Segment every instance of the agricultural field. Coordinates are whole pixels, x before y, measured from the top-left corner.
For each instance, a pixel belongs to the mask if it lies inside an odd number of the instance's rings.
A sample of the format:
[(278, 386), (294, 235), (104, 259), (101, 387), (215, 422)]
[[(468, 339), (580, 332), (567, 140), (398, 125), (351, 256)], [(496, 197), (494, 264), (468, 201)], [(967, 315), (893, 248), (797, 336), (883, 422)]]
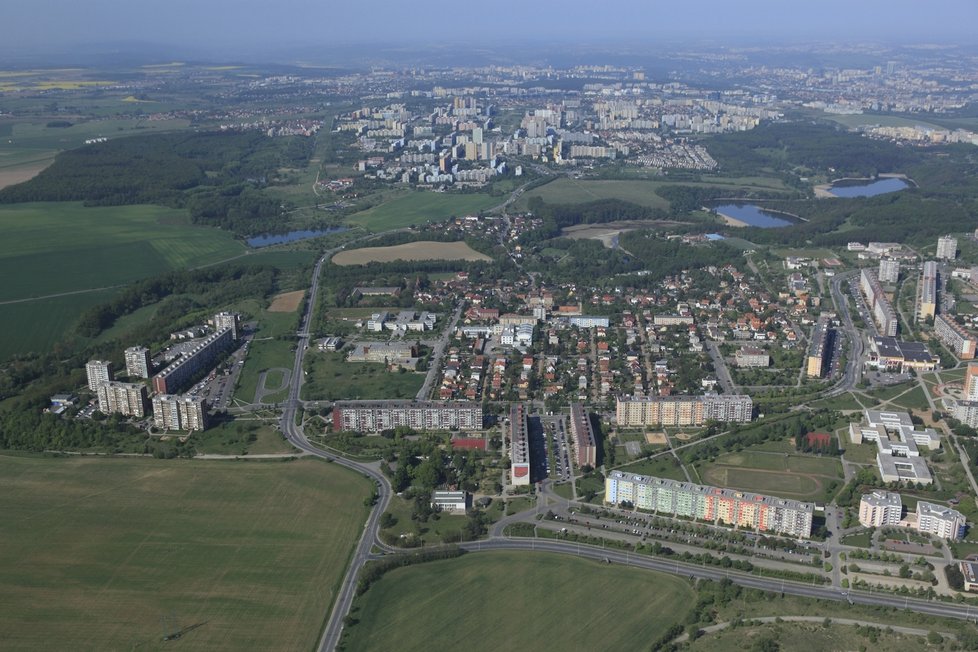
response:
[(364, 362), (346, 363), (344, 353), (327, 353), (310, 350), (305, 359), (307, 375), (303, 381), (302, 396), (303, 400), (380, 399), (414, 399), (424, 382), (426, 373), (405, 371), (388, 372), (384, 363)]
[(373, 231), (382, 231), (435, 221), (440, 221), (453, 216), (462, 216), (479, 212), (498, 205), (504, 201), (505, 197), (494, 197), (483, 193), (457, 194), (414, 191), (397, 197), (366, 210), (354, 214), (346, 221)]
[(544, 185), (528, 191), (516, 203), (517, 207), (526, 210), (530, 198), (538, 196), (548, 203), (561, 203), (565, 204), (582, 203), (606, 199), (619, 199), (647, 207), (669, 209), (669, 202), (656, 193), (657, 188), (666, 185), (681, 185), (697, 187), (706, 187), (729, 188), (733, 197), (748, 190), (777, 191), (789, 191), (780, 179), (768, 177), (714, 177), (704, 176), (701, 181), (642, 180), (638, 179), (621, 180), (595, 179), (576, 179), (562, 177)]
[[(526, 649), (611, 650), (644, 649), (676, 622), (681, 622), (695, 598), (693, 591), (684, 581), (671, 576), (555, 555), (520, 552), (475, 553), (459, 558), (398, 569), (387, 574), (358, 599), (354, 616), (359, 622), (345, 631), (345, 650), (444, 650), (456, 648), (464, 638), (466, 647), (473, 650)], [(622, 610), (618, 607), (624, 595), (635, 608)], [(609, 626), (594, 626), (605, 621)]]
[(791, 498), (818, 501), (826, 500), (830, 488), (843, 478), (841, 462), (833, 458), (771, 453), (760, 451), (743, 451), (721, 455), (716, 461), (699, 467), (698, 471), (705, 484), (733, 488)]
[[(311, 460), (267, 463), (88, 458), (61, 459), (0, 456), (0, 475), (5, 479), (0, 508), (5, 516), (0, 526), (0, 582), (4, 587), (4, 617), (0, 622), (0, 635), (7, 649), (169, 649), (173, 644), (187, 650), (311, 649), (317, 640), (323, 617), (333, 600), (367, 511), (361, 499), (371, 491), (368, 481), (338, 466)], [(162, 633), (185, 632), (178, 642), (163, 643)]]
[(389, 262), (399, 260), (407, 261), (440, 260), (492, 261), (490, 257), (476, 251), (464, 242), (450, 242), (418, 241), (394, 246), (378, 247), (369, 247), (342, 251), (332, 258), (332, 262), (342, 266), (366, 264), (372, 262)]
[(0, 340), (0, 361), (15, 354), (33, 351), (44, 351), (61, 340), (72, 328), (78, 319), (79, 315), (87, 309), (111, 299), (115, 295), (115, 290), (102, 290), (57, 297), (11, 303), (0, 302), (0, 330), (4, 335)]
[(292, 313), (296, 312), (302, 301), (305, 295), (305, 290), (299, 290), (295, 291), (282, 293), (273, 297), (272, 301), (267, 312), (275, 312)]

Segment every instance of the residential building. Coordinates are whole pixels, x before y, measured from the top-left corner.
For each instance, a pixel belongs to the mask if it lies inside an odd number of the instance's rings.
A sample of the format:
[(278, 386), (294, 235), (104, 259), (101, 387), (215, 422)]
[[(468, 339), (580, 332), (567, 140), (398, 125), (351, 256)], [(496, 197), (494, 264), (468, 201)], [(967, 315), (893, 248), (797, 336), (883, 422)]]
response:
[(922, 321), (929, 317), (933, 319), (935, 317), (937, 309), (937, 292), (938, 274), (936, 261), (928, 261), (924, 263), (920, 281), (917, 317), (917, 321)]
[(919, 501), (917, 505), (917, 529), (922, 532), (938, 536), (945, 539), (958, 539), (964, 536), (966, 525), (966, 519), (962, 513), (948, 507), (927, 502)]
[(206, 429), (208, 420), (207, 405), (206, 400), (188, 395), (181, 396), (162, 394), (157, 394), (152, 399), (154, 426), (166, 430), (201, 431)]
[(971, 592), (978, 591), (978, 561), (961, 561), (959, 564), (959, 568), (964, 578), (964, 590)]
[(482, 403), (470, 402), (448, 402), (392, 400), (390, 401), (341, 401), (334, 404), (333, 413), (333, 424), (336, 431), (378, 432), (404, 426), (419, 430), (481, 430), (483, 425)]
[(574, 455), (577, 466), (581, 468), (585, 466), (596, 467), (596, 440), (588, 413), (580, 403), (571, 403), (569, 426), (574, 448)]
[(964, 385), (963, 398), (953, 402), (951, 409), (953, 416), (960, 421), (972, 427), (978, 427), (978, 363), (969, 363), (966, 369), (966, 374), (964, 380)]
[(944, 260), (953, 260), (956, 258), (957, 250), (957, 239), (949, 235), (946, 235), (939, 238), (937, 242), (937, 247), (936, 258)]
[(872, 311), (881, 335), (894, 337), (897, 332), (897, 316), (883, 290), (875, 273), (871, 270), (864, 268), (860, 274), (860, 287), (865, 297), (868, 306)]
[(432, 508), (447, 512), (466, 512), (469, 502), (469, 494), (465, 491), (434, 491), (430, 505)]
[(895, 526), (899, 524), (902, 516), (902, 500), (899, 493), (877, 490), (863, 495), (860, 501), (859, 518), (860, 524), (866, 527), (872, 527)]
[(146, 415), (146, 386), (141, 383), (128, 383), (111, 381), (101, 383), (98, 387), (97, 391), (99, 410), (105, 414), (119, 413), (125, 416), (141, 418)]
[(738, 367), (760, 367), (765, 368), (770, 365), (770, 356), (765, 350), (757, 347), (749, 346), (743, 346), (735, 354), (735, 362)]
[(237, 341), (239, 334), (240, 314), (226, 311), (223, 311), (216, 314), (213, 318), (213, 322), (216, 332), (226, 328), (231, 330), (231, 340)]
[(616, 420), (619, 426), (688, 426), (701, 425), (709, 420), (722, 421), (750, 422), (753, 416), (753, 401), (748, 395), (707, 395), (703, 396), (638, 397), (618, 397), (616, 405)]
[(528, 435), (528, 417), (525, 406), (521, 404), (514, 404), (510, 410), (509, 426), (510, 444), (509, 451), (511, 462), (511, 484), (516, 485), (529, 485), (531, 482), (530, 451)]
[(820, 318), (813, 328), (808, 351), (806, 370), (807, 376), (811, 378), (820, 378), (824, 376), (827, 370), (832, 344), (832, 330), (829, 326), (827, 318)]
[(350, 362), (374, 362), (392, 365), (406, 362), (417, 356), (417, 348), (412, 344), (400, 342), (389, 343), (375, 342), (358, 343), (346, 358)]
[(152, 366), (150, 352), (148, 348), (136, 346), (125, 349), (124, 355), (127, 373), (129, 377), (149, 378), (151, 376)]
[(978, 341), (951, 317), (939, 313), (935, 318), (934, 323), (936, 335), (944, 345), (948, 347), (954, 355), (963, 360), (970, 360), (975, 358), (976, 348)]
[(182, 356), (161, 371), (152, 379), (154, 392), (162, 394), (169, 394), (174, 393), (190, 382), (194, 375), (213, 364), (221, 352), (230, 347), (233, 341), (231, 328), (222, 328), (204, 339), (192, 349), (189, 353)]
[(90, 360), (86, 365), (87, 383), (90, 390), (95, 392), (101, 384), (113, 381), (113, 375), (111, 369), (112, 363), (108, 361), (98, 360)]
[(653, 317), (653, 325), (660, 326), (686, 325), (695, 323), (692, 315), (668, 314), (658, 314)]
[(608, 317), (592, 316), (585, 316), (572, 316), (567, 319), (570, 325), (580, 328), (609, 327), (610, 322)]
[(898, 281), (900, 269), (900, 265), (899, 261), (889, 258), (884, 258), (880, 260), (878, 276), (880, 282), (895, 283)]
[(751, 493), (617, 471), (612, 471), (606, 478), (604, 502), (614, 505), (629, 503), (635, 508), (663, 514), (697, 519), (796, 537), (809, 537), (811, 532), (814, 504)]

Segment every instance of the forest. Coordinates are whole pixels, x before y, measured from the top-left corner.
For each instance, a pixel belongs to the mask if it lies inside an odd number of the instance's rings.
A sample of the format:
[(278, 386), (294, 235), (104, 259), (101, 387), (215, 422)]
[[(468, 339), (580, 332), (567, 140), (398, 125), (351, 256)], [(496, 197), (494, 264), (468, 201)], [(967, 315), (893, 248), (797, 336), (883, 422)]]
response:
[(0, 190), (0, 203), (48, 201), (83, 201), (89, 206), (111, 205), (156, 204), (189, 209), (193, 222), (227, 229), (243, 235), (274, 232), (283, 210), (281, 201), (264, 195), (260, 190), (281, 167), (305, 167), (314, 146), (313, 139), (299, 137), (272, 139), (258, 132), (202, 132), (144, 135), (113, 139), (60, 153), (52, 164), (31, 180)]

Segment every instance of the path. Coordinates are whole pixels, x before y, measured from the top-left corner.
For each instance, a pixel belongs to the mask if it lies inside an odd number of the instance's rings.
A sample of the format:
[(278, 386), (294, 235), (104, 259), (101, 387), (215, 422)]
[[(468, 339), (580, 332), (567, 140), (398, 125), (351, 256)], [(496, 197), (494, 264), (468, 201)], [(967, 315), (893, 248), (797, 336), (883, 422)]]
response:
[[(874, 627), (882, 629), (889, 629), (897, 633), (918, 636), (927, 636), (931, 630), (927, 630), (861, 620), (844, 618), (829, 618), (832, 624), (868, 627)], [(827, 618), (816, 616), (768, 616), (770, 617), (748, 618), (743, 619), (745, 623), (757, 622), (766, 623), (789, 622), (824, 623)], [(701, 628), (701, 632), (706, 634), (718, 632), (731, 626), (731, 622), (724, 622)], [(686, 642), (689, 637), (688, 633), (684, 633), (672, 641), (676, 643)], [(946, 632), (937, 632), (945, 638), (956, 638), (954, 634)]]
[[(292, 370), (280, 367), (272, 368), (260, 372), (255, 393), (254, 404), (262, 404), (264, 397), (268, 395), (278, 393), (289, 387), (292, 374)], [(278, 372), (282, 374), (283, 379), (279, 387), (275, 388), (269, 388), (266, 383), (268, 376), (272, 372)]]

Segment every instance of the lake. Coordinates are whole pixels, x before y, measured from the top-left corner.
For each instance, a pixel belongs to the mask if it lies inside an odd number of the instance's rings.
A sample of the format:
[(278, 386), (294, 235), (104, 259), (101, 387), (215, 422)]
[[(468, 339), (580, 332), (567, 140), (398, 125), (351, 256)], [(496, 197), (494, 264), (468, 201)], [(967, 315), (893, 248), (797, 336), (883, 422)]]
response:
[(248, 246), (256, 248), (292, 242), (342, 232), (349, 229), (346, 227), (332, 227), (324, 230), (301, 230), (293, 231), (281, 234), (268, 234), (257, 236), (247, 239)]
[(732, 203), (718, 205), (714, 207), (718, 214), (735, 219), (747, 225), (765, 228), (785, 227), (797, 223), (787, 215), (766, 210), (754, 204)]
[(869, 197), (901, 190), (908, 188), (910, 184), (902, 178), (889, 177), (875, 180), (846, 180), (833, 183), (827, 191), (835, 197), (851, 198), (856, 197)]

